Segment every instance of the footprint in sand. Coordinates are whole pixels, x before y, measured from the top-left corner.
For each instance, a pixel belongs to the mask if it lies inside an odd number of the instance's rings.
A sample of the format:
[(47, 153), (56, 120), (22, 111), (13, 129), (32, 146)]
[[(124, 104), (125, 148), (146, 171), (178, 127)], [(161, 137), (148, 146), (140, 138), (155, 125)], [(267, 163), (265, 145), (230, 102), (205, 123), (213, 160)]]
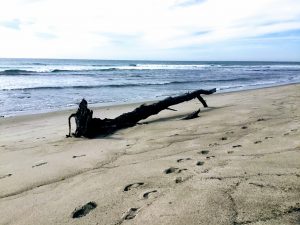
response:
[(129, 191), (134, 188), (139, 188), (137, 187), (141, 186), (145, 184), (143, 182), (140, 182), (136, 183), (130, 184), (125, 187), (123, 191), (127, 192), (128, 191)]
[(232, 148), (238, 148), (243, 146), (241, 145), (236, 145), (232, 146)]
[(2, 179), (12, 176), (12, 174), (7, 174), (3, 176), (0, 176), (0, 179)]
[(198, 166), (200, 166), (204, 165), (204, 162), (200, 161), (199, 161), (195, 164)]
[(222, 137), (221, 140), (227, 140), (227, 137)]
[(268, 139), (272, 139), (273, 137), (268, 136), (264, 138), (267, 140)]
[(183, 158), (185, 159), (181, 159), (175, 160), (179, 163), (184, 161), (193, 160), (190, 158)]
[(262, 143), (262, 141), (258, 140), (259, 141), (255, 141), (254, 144)]
[(183, 182), (183, 178), (182, 177), (178, 177), (175, 179), (175, 183), (182, 183)]
[(47, 164), (49, 162), (43, 162), (39, 163), (31, 167), (33, 168), (41, 166)]
[(130, 208), (122, 217), (123, 220), (130, 220), (135, 218), (138, 212), (139, 208)]
[(256, 121), (260, 122), (261, 121), (265, 121), (267, 119), (261, 118), (260, 118)]
[(148, 199), (150, 194), (155, 193), (157, 193), (157, 190), (153, 190), (151, 191), (145, 192), (142, 196), (143, 199)]
[(209, 153), (209, 151), (207, 150), (203, 150), (197, 153), (200, 154), (204, 154), (205, 155)]
[(209, 147), (219, 146), (221, 144), (215, 143), (211, 144), (209, 144)]
[(201, 172), (202, 173), (208, 173), (209, 171), (210, 170), (206, 169)]
[(97, 204), (94, 202), (88, 202), (88, 203), (75, 209), (72, 213), (71, 216), (73, 218), (79, 218), (87, 215), (89, 212), (97, 207)]
[(245, 126), (242, 126), (241, 129), (247, 129), (249, 127)]
[(164, 170), (165, 175), (166, 174), (175, 173), (182, 173), (180, 172), (184, 171), (188, 169), (181, 169), (173, 167), (171, 167), (169, 168)]
[(75, 158), (87, 156), (84, 154), (81, 155), (75, 155), (71, 158)]

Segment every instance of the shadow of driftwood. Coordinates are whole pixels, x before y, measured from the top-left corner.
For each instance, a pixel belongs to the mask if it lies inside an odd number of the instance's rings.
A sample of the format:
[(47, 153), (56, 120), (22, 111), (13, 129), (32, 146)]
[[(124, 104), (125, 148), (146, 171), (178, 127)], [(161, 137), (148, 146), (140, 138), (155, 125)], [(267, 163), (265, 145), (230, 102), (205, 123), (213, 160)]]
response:
[[(164, 122), (172, 120), (181, 120), (188, 115), (190, 114), (188, 113), (180, 113), (179, 115), (177, 111), (177, 115), (171, 116), (165, 116), (158, 118), (155, 119), (151, 119), (151, 117), (141, 121), (135, 125), (131, 126), (132, 127), (138, 126), (141, 125), (155, 124), (157, 123)], [(124, 140), (123, 138), (119, 138), (115, 136), (110, 136), (120, 131), (130, 128), (131, 127), (124, 127), (126, 128), (121, 128), (113, 131), (110, 133), (103, 135), (99, 135), (95, 137), (92, 138), (95, 139), (107, 139), (120, 140)], [(210, 107), (204, 108), (199, 114), (201, 118), (201, 113), (208, 112), (218, 109), (230, 107), (232, 106), (224, 106), (222, 107)]]

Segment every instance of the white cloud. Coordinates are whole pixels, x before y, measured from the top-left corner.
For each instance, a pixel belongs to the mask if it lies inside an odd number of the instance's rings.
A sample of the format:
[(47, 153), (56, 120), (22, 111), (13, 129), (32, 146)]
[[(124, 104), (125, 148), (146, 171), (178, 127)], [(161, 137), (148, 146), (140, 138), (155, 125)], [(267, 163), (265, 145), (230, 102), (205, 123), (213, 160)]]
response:
[[(194, 46), (198, 48), (202, 46), (211, 45), (224, 41), (255, 37), (271, 33), (300, 29), (300, 0), (162, 0), (79, 0), (11, 0), (0, 2), (0, 32), (1, 36), (0, 49), (0, 57), (43, 57), (88, 58), (147, 58), (147, 54), (162, 54), (168, 56), (168, 49), (172, 49), (171, 55), (174, 49)], [(6, 26), (8, 21), (18, 21), (18, 29), (11, 29)]]

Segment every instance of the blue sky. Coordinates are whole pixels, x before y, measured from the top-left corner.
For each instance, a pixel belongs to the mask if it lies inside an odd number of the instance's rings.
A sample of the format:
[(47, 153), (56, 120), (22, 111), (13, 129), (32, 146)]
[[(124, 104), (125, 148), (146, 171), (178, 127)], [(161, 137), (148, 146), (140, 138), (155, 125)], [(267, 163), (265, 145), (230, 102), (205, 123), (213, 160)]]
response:
[(111, 59), (184, 60), (263, 60), (300, 61), (300, 0), (125, 0), (9, 0), (0, 2), (0, 57), (45, 58), (78, 58)]

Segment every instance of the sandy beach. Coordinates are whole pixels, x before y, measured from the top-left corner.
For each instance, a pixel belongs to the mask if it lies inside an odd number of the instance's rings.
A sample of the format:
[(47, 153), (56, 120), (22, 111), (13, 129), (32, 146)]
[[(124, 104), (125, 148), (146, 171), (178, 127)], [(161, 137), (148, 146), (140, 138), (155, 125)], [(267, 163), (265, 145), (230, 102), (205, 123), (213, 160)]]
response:
[[(196, 100), (174, 106), (177, 111), (164, 111), (147, 119), (137, 126), (119, 131), (111, 136), (92, 139), (78, 138), (64, 138), (68, 131), (67, 119), (72, 111), (65, 111), (17, 117), (0, 118), (0, 224), (29, 225), (43, 224), (47, 225), (78, 224), (95, 225), (146, 224), (153, 225), (214, 224), (219, 225), (266, 224), (300, 224), (300, 84), (291, 85), (207, 96), (203, 96), (209, 105), (206, 109)], [(93, 116), (111, 118), (135, 108), (138, 104), (115, 106), (96, 108)], [(192, 120), (180, 120), (186, 115), (200, 108), (200, 117)]]

